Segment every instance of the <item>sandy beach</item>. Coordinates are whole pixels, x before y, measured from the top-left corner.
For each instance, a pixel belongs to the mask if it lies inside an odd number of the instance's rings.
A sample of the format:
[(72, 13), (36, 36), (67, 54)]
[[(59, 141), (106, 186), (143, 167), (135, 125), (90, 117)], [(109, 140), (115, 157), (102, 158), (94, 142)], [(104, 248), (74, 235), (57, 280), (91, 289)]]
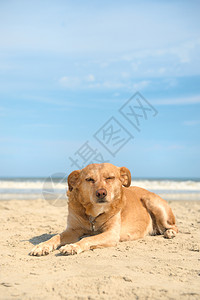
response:
[(93, 250), (73, 256), (61, 256), (58, 250), (45, 257), (34, 257), (27, 255), (34, 245), (49, 238), (54, 234), (62, 231), (66, 226), (67, 207), (55, 207), (42, 199), (40, 200), (13, 200), (0, 202), (0, 222), (1, 226), (0, 243), (0, 299), (6, 300), (11, 299), (140, 299), (200, 299), (200, 218), (200, 201), (169, 201), (176, 217), (178, 226), (180, 231), (176, 238), (172, 240), (165, 239), (161, 236), (149, 236), (143, 239), (136, 241), (120, 243), (116, 247)]

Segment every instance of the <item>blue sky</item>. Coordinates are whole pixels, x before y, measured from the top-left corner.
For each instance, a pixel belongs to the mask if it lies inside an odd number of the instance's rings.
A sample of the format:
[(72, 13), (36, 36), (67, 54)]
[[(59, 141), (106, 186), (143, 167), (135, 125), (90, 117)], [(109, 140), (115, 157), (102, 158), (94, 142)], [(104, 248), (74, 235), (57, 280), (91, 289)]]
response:
[[(59, 172), (68, 172), (77, 167), (71, 165), (69, 157), (77, 157), (75, 153), (88, 141), (90, 146), (112, 163), (129, 167), (133, 177), (200, 177), (200, 51), (200, 22), (199, 17), (200, 5), (199, 1), (80, 1), (1, 1), (0, 2), (0, 153), (0, 177), (31, 176), (47, 176)], [(114, 157), (94, 138), (94, 134), (113, 116), (134, 136)], [(120, 107), (138, 90), (158, 112), (157, 116), (143, 120), (140, 134), (136, 131), (119, 112)]]

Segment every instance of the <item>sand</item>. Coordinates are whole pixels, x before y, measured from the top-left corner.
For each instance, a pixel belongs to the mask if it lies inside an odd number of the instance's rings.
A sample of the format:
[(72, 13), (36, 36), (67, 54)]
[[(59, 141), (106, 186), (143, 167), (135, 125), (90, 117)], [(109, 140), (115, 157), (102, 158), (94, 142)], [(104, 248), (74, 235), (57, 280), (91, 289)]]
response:
[(200, 220), (200, 202), (194, 202), (174, 201), (170, 203), (176, 217), (180, 233), (172, 240), (165, 239), (161, 236), (149, 236), (137, 241), (120, 243), (115, 247), (94, 250), (71, 256), (61, 256), (58, 250), (45, 257), (34, 257), (27, 255), (34, 245), (49, 238), (54, 234), (62, 231), (66, 225), (67, 207), (54, 207), (44, 200), (10, 200), (12, 201), (0, 201), (0, 299), (109, 299), (200, 299), (200, 234), (199, 230)]

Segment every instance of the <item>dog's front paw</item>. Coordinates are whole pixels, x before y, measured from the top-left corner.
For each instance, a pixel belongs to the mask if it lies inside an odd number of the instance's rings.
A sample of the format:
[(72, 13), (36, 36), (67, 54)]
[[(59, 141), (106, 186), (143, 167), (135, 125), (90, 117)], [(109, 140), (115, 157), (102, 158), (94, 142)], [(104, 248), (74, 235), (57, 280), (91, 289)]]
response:
[(59, 249), (60, 253), (64, 255), (71, 255), (78, 254), (82, 252), (82, 250), (80, 246), (76, 244), (68, 244), (64, 246)]
[(48, 255), (52, 250), (53, 252), (54, 248), (51, 244), (48, 244), (44, 242), (42, 243), (41, 243), (37, 245), (33, 248), (29, 254), (33, 256), (41, 256)]
[(176, 235), (176, 231), (172, 229), (167, 229), (164, 233), (164, 237), (168, 239), (171, 239), (175, 237)]

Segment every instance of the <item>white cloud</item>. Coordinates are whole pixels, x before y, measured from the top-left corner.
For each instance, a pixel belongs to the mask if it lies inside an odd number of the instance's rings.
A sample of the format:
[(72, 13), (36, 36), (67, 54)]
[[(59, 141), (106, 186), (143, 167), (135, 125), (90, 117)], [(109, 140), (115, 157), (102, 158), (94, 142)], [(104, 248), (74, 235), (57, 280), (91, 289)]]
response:
[(177, 78), (172, 77), (170, 78), (166, 78), (164, 81), (165, 86), (166, 84), (166, 88), (170, 89), (170, 88), (174, 87), (173, 88), (178, 86), (179, 85), (178, 80)]
[(126, 79), (129, 78), (130, 78), (130, 73), (126, 72), (123, 71), (121, 74), (122, 78)]
[(120, 82), (110, 81), (106, 81), (102, 83), (102, 87), (104, 87), (110, 89), (117, 89), (125, 87), (125, 84), (124, 84)]
[(70, 89), (77, 88), (99, 88), (114, 89), (124, 87), (124, 84), (120, 83), (121, 82), (109, 81), (110, 80), (104, 81), (96, 81), (94, 75), (91, 74), (87, 76), (82, 78), (74, 77), (64, 76), (61, 78), (59, 80), (60, 85), (65, 88), (72, 88)]
[(167, 149), (172, 150), (179, 150), (184, 148), (184, 146), (179, 144), (170, 144), (172, 145), (168, 145), (167, 148)]
[[(116, 53), (125, 53), (134, 50), (142, 53), (142, 49), (151, 48), (153, 51), (160, 46), (167, 47), (188, 39), (188, 37), (199, 35), (199, 14), (198, 16), (199, 7), (195, 2), (191, 3), (186, 1), (183, 4), (176, 1), (158, 1), (155, 6), (155, 1), (147, 1), (144, 8), (143, 3), (131, 1), (126, 3), (113, 1), (109, 4), (96, 3), (91, 7), (88, 1), (78, 3), (71, 1), (63, 1), (58, 5), (50, 0), (48, 7), (44, 1), (40, 1), (38, 5), (24, 1), (13, 1), (12, 6), (5, 2), (1, 8), (1, 12), (0, 24), (3, 29), (3, 33), (0, 42), (0, 48), (5, 49), (33, 49), (45, 51), (54, 51), (57, 53), (109, 53), (113, 56)], [(183, 55), (181, 59), (187, 61), (187, 55)], [(124, 55), (129, 59), (128, 55)]]
[(90, 82), (94, 82), (95, 80), (95, 76), (92, 74), (88, 74), (90, 75), (86, 76), (86, 81)]
[(185, 42), (180, 44), (180, 45), (175, 47), (169, 48), (168, 52), (174, 54), (179, 58), (181, 64), (182, 62), (183, 64), (191, 62), (192, 57), (194, 53), (195, 48), (199, 48), (200, 44), (200, 40), (198, 37), (197, 39), (188, 41)]
[(181, 105), (196, 104), (200, 103), (200, 95), (196, 95), (198, 96), (192, 96), (176, 98), (169, 98), (161, 99), (153, 101), (151, 102), (155, 105)]
[(80, 85), (80, 79), (78, 77), (74, 77), (64, 76), (63, 77), (59, 79), (59, 81), (61, 85), (62, 86), (68, 88), (72, 88), (76, 87)]
[(120, 93), (118, 92), (116, 92), (112, 95), (115, 97), (119, 97), (120, 95)]
[(113, 79), (113, 80), (98, 81), (98, 83), (95, 79), (95, 76), (92, 74), (89, 75), (81, 78), (75, 77), (63, 76), (63, 77), (59, 79), (59, 82), (62, 87), (69, 88), (85, 88), (96, 88), (113, 89), (126, 88), (130, 88), (129, 85), (129, 83), (124, 83)]
[[(175, 42), (169, 46), (167, 45), (159, 47), (153, 46), (155, 47), (148, 46), (143, 49), (138, 50), (134, 49), (130, 52), (118, 57), (118, 63), (121, 62), (125, 64), (127, 68), (131, 67), (133, 73), (137, 73), (137, 76), (146, 76), (150, 77), (167, 76), (187, 76), (196, 75), (200, 74), (200, 63), (199, 59), (200, 47), (200, 40), (198, 37), (189, 40), (185, 40), (182, 42)], [(117, 64), (117, 58), (116, 61)]]
[(138, 91), (145, 89), (151, 82), (146, 80), (144, 80), (139, 82), (138, 82), (134, 84), (133, 83), (133, 88)]
[(2, 117), (8, 115), (6, 113), (6, 109), (4, 107), (0, 107), (0, 116)]
[(164, 74), (166, 72), (166, 68), (165, 67), (161, 67), (158, 71), (160, 74)]
[(195, 126), (200, 125), (200, 120), (187, 120), (189, 121), (184, 121), (184, 123), (183, 124), (187, 126)]
[(146, 148), (146, 151), (160, 151), (173, 150), (171, 151), (175, 150), (179, 150), (185, 148), (185, 146), (181, 144), (176, 143), (172, 143), (168, 141), (166, 142), (156, 143), (155, 145), (155, 143)]
[(88, 88), (99, 88), (104, 89), (102, 88), (107, 89), (114, 89), (127, 88), (127, 87), (124, 83), (116, 81), (111, 81), (107, 80), (109, 81), (98, 82), (92, 83), (89, 85), (88, 84)]

